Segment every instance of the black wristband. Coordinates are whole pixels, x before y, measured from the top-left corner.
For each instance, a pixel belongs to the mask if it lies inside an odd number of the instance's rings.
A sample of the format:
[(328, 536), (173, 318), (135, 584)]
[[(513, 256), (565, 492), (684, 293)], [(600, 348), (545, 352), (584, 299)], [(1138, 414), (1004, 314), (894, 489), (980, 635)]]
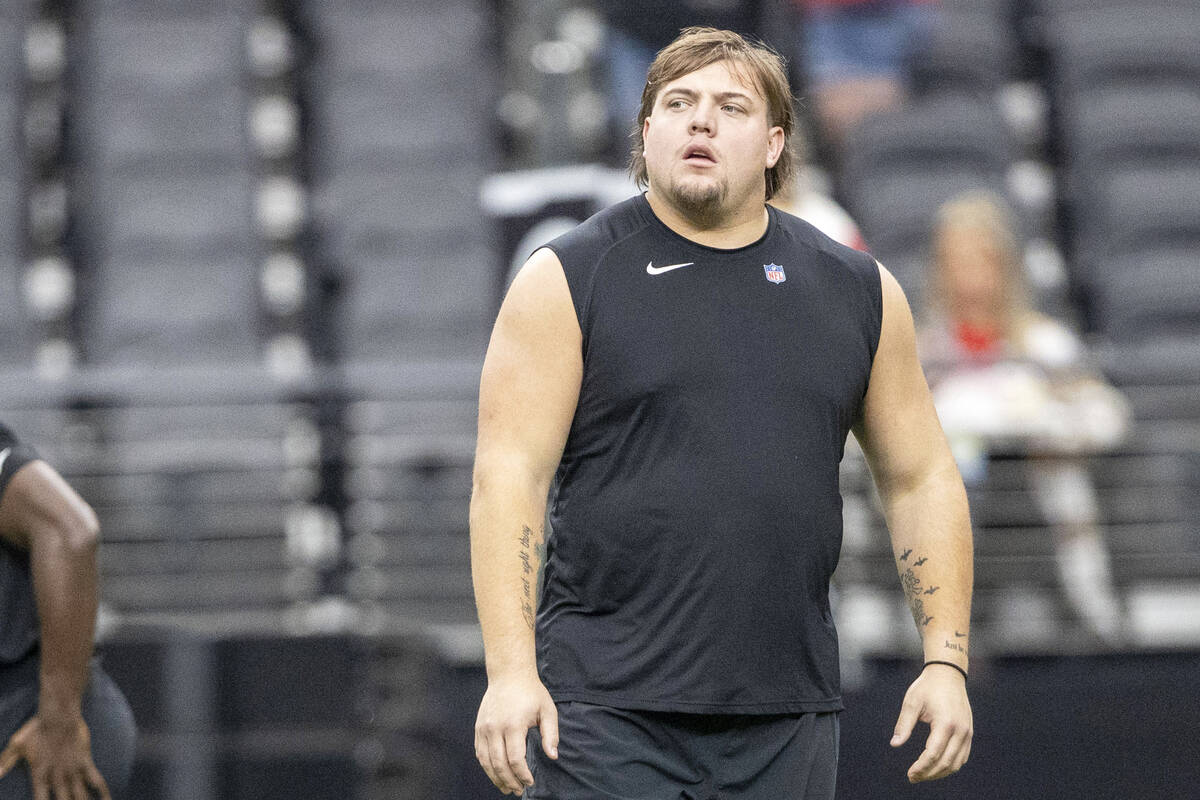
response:
[(925, 663), (923, 669), (933, 664), (939, 664), (951, 667), (961, 673), (965, 682), (969, 676), (964, 668), (952, 662), (939, 660), (931, 660), (926, 662)]

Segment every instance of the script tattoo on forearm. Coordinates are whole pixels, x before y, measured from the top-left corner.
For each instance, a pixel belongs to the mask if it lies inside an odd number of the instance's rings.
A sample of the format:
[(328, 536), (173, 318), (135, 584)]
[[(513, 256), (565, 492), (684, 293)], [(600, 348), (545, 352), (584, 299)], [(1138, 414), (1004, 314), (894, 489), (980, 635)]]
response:
[[(545, 538), (545, 525), (543, 524), (540, 538), (534, 539), (532, 528), (523, 524), (519, 544), (519, 556), (522, 572), (522, 614), (531, 630), (535, 628), (537, 599), (542, 588), (547, 557)], [(532, 563), (532, 555), (538, 559), (536, 571)]]
[(531, 541), (532, 529), (524, 524), (519, 542), (520, 546), (519, 554), (522, 570), (522, 585), (523, 589), (522, 604), (522, 612), (526, 622), (532, 631), (535, 626), (534, 597), (533, 585), (531, 579), (534, 570), (531, 561)]
[[(946, 649), (965, 654), (967, 650), (965, 646), (957, 641), (953, 641), (946, 639), (943, 647)], [(967, 635), (956, 630), (955, 629), (954, 634), (955, 639), (966, 639)]]
[[(899, 576), (915, 622), (921, 628), (928, 626), (933, 621), (933, 616), (926, 614), (922, 595), (931, 596), (939, 590), (939, 586), (924, 587), (920, 578), (914, 571), (914, 567), (924, 565), (928, 559), (924, 556), (919, 558)], [(912, 553), (912, 549), (907, 549), (899, 557), (899, 561), (907, 562)]]

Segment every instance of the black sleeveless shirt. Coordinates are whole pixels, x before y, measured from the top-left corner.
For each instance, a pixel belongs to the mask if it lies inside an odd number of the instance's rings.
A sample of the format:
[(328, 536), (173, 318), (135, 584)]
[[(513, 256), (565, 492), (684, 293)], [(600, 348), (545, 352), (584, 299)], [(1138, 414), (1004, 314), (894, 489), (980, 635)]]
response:
[[(0, 666), (18, 662), (37, 646), (40, 630), (33, 591), (29, 554), (0, 539)], [(20, 442), (6, 426), (0, 424), (0, 499), (1, 501), (11, 479), (19, 469), (39, 457), (33, 448)]]
[(839, 467), (849, 429), (859, 416), (880, 331), (882, 304), (879, 270), (872, 257), (837, 244), (805, 222), (771, 207), (765, 236), (747, 247), (724, 251), (699, 245), (673, 232), (655, 216), (643, 195), (605, 210), (548, 245), (562, 263), (582, 332), (583, 373), (580, 397), (552, 491), (546, 572), (536, 631), (539, 672), (553, 697), (625, 708), (714, 713), (778, 713), (841, 709), (837, 640), (828, 602), (828, 583), (839, 558), (842, 530)]

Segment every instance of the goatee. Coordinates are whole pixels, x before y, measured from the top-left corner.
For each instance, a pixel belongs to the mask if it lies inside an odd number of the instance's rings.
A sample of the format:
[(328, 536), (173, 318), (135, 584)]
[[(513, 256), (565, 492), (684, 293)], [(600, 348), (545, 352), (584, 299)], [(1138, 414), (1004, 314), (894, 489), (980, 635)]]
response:
[(723, 186), (711, 183), (701, 186), (675, 185), (674, 197), (676, 205), (680, 212), (689, 218), (699, 223), (707, 223), (715, 220), (720, 217), (725, 197)]

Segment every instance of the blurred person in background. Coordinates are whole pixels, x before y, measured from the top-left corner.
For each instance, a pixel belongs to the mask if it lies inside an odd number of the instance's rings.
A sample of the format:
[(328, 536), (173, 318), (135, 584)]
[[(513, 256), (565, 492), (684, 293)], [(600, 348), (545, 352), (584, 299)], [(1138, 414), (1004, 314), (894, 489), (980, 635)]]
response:
[(1033, 310), (1023, 267), (1022, 249), (1012, 215), (1002, 198), (981, 191), (952, 198), (940, 208), (933, 230), (928, 305), (920, 333), (920, 351), (940, 418), (968, 484), (985, 479), (989, 453), (1017, 452), (1026, 456), (1033, 495), (1040, 510), (1054, 531), (1059, 574), (1066, 599), (1092, 632), (1107, 642), (1116, 643), (1122, 635), (1122, 614), (1112, 580), (1109, 555), (1100, 530), (1096, 490), (1082, 457), (1110, 448), (1119, 441), (1127, 425), (1128, 410), (1124, 399), (1087, 365), (1083, 345), (1065, 324)]
[(610, 207), (533, 254), (514, 280), (497, 317), (481, 376), (478, 435), (470, 515), (472, 571), (489, 678), (475, 727), (475, 756), (498, 789), (530, 798), (662, 797), (832, 800), (836, 778), (841, 695), (837, 641), (829, 604), (829, 582), (840, 552), (842, 529), (839, 465), (851, 429), (862, 446), (884, 504), (901, 583), (923, 643), (924, 667), (906, 692), (890, 744), (903, 746), (919, 721), (930, 726), (924, 749), (906, 773), (913, 783), (957, 772), (969, 755), (973, 724), (966, 688), (972, 567), (970, 521), (962, 482), (939, 426), (919, 364), (911, 312), (896, 280), (870, 256), (838, 244), (803, 221), (767, 205), (795, 168), (787, 143), (794, 125), (792, 99), (782, 58), (732, 32), (695, 27), (660, 52), (646, 76), (631, 170), (646, 192)]
[(132, 715), (125, 697), (92, 657), (97, 602), (98, 523), (91, 507), (30, 447), (20, 442), (8, 428), (0, 424), (0, 743), (0, 797), (4, 800), (82, 800), (89, 797), (120, 799), (133, 765), (136, 733)]
[(791, 0), (801, 16), (796, 44), (822, 140), (836, 157), (849, 130), (866, 114), (898, 106), (907, 96), (906, 72), (910, 55), (924, 46), (937, 21), (937, 0)]

